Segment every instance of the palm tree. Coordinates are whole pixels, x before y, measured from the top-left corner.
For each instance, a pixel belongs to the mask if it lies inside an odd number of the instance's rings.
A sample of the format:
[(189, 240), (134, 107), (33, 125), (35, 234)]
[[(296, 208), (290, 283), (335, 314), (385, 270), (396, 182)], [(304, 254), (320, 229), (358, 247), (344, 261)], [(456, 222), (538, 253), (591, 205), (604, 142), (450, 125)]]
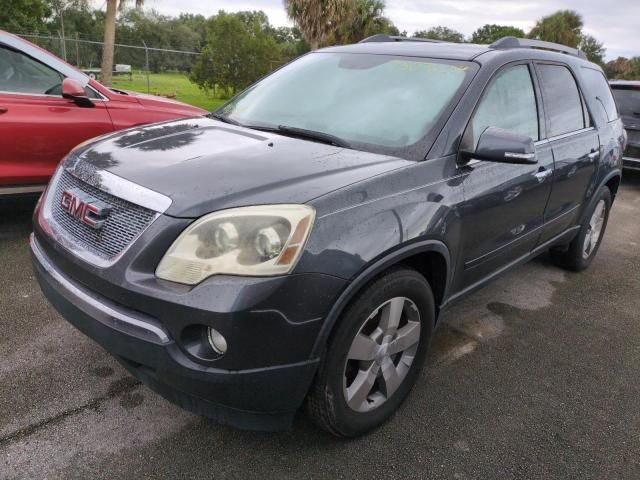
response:
[(284, 0), (284, 5), (290, 19), (294, 21), (302, 33), (309, 46), (314, 50), (318, 48), (320, 44), (331, 38), (344, 23), (355, 15), (356, 9), (356, 0)]
[(366, 37), (376, 33), (384, 33), (378, 29), (384, 29), (382, 22), (385, 6), (384, 0), (357, 0), (355, 10), (350, 18), (339, 27), (330, 40), (338, 44), (356, 43)]
[[(101, 69), (101, 82), (107, 86), (111, 86), (114, 57), (115, 33), (117, 9), (123, 10), (127, 4), (127, 0), (106, 0), (107, 8), (105, 22), (105, 27), (102, 64)], [(135, 4), (136, 8), (140, 8), (144, 5), (144, 0), (135, 0)]]

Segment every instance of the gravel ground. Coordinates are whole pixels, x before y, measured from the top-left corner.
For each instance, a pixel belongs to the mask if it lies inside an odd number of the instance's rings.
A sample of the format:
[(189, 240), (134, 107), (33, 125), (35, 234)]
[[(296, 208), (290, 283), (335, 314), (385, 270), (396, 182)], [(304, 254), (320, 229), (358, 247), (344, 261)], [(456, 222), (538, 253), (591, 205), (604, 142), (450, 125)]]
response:
[(640, 479), (640, 383), (640, 174), (628, 173), (614, 208), (603, 246), (589, 271), (579, 274), (566, 273), (552, 266), (545, 256), (507, 274), (448, 311), (438, 331), (422, 378), (399, 413), (389, 423), (367, 437), (350, 441), (338, 440), (318, 430), (301, 414), (290, 433), (269, 434), (235, 431), (186, 412), (161, 399), (126, 373), (106, 352), (68, 325), (45, 301), (35, 282), (28, 257), (29, 201), (0, 211), (0, 417), (0, 479), (143, 478), (431, 478), (440, 479), (513, 478)]

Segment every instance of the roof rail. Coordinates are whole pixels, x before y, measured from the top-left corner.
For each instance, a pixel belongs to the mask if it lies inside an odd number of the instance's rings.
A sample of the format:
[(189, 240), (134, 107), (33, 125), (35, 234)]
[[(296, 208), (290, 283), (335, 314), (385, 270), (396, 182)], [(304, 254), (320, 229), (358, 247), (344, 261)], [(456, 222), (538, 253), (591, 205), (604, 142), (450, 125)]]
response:
[(371, 36), (364, 39), (357, 43), (368, 43), (391, 42), (416, 42), (439, 43), (443, 42), (439, 40), (420, 38), (413, 37), (393, 36), (383, 34), (377, 34), (372, 36)]
[(533, 48), (549, 50), (558, 52), (585, 59), (587, 58), (586, 54), (582, 51), (578, 49), (555, 43), (538, 40), (517, 38), (512, 36), (508, 36), (500, 39), (491, 44), (489, 48), (501, 50), (515, 48)]

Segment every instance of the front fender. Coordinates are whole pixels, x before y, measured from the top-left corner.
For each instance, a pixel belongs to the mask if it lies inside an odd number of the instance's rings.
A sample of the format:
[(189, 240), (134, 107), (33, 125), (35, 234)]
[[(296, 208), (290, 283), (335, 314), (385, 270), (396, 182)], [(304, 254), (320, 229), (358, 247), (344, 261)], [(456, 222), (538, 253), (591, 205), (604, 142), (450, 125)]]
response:
[(451, 279), (451, 257), (448, 247), (440, 240), (422, 240), (405, 245), (383, 255), (377, 260), (372, 262), (355, 277), (342, 292), (325, 319), (313, 349), (311, 358), (315, 358), (321, 355), (328, 338), (342, 312), (357, 293), (368, 283), (378, 275), (406, 259), (416, 255), (428, 252), (438, 252), (445, 260), (447, 273), (445, 291), (446, 292)]

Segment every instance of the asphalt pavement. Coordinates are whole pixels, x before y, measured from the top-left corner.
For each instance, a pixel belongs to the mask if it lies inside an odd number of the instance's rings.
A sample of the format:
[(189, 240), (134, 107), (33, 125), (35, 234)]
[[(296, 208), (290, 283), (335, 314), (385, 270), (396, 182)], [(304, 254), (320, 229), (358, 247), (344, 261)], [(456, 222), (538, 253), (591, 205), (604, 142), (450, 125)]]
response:
[(0, 479), (268, 478), (358, 478), (509, 479), (514, 478), (639, 479), (640, 470), (640, 174), (627, 173), (620, 190), (600, 252), (589, 270), (575, 275), (555, 268), (545, 256), (514, 270), (449, 310), (434, 339), (432, 352), (418, 384), (400, 411), (386, 425), (368, 436), (354, 440), (339, 440), (319, 430), (301, 413), (290, 432), (272, 434), (236, 431), (188, 413), (160, 398), (126, 373), (107, 353), (64, 321), (42, 297), (31, 269), (27, 245), (33, 202), (20, 202), (0, 209)]

